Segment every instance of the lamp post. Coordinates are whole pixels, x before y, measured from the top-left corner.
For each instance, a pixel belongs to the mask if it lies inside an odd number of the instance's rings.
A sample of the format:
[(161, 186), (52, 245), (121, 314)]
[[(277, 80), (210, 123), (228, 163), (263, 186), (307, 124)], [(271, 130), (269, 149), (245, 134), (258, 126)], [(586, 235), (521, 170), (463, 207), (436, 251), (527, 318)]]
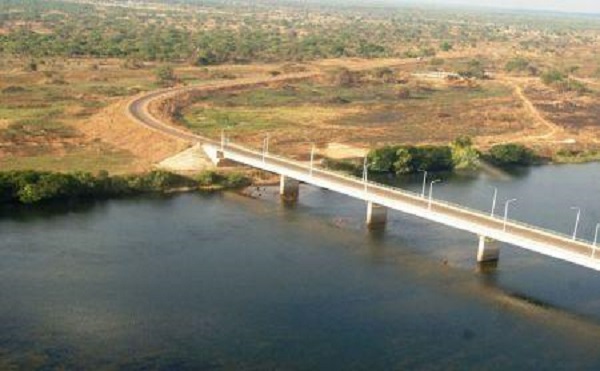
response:
[(595, 232), (594, 241), (592, 249), (592, 257), (594, 260), (596, 251), (597, 245), (598, 235), (600, 227), (600, 223), (597, 223), (595, 228)]
[(225, 131), (223, 128), (221, 131), (221, 151), (223, 151), (225, 146)]
[(508, 208), (511, 203), (517, 201), (517, 199), (510, 199), (505, 202), (504, 215), (503, 227), (503, 231), (506, 231), (507, 222), (508, 214)]
[(314, 162), (315, 146), (316, 145), (312, 144), (310, 158), (310, 177), (312, 177), (313, 173)]
[(367, 157), (364, 158), (363, 167), (363, 174), (364, 190), (365, 194), (367, 193), (368, 175), (368, 166)]
[(267, 132), (266, 139), (265, 153), (268, 155), (269, 151), (269, 142), (270, 136)]
[(493, 219), (495, 210), (497, 199), (498, 190), (497, 187), (493, 187), (494, 189), (493, 200), (492, 202), (491, 215), (490, 215)]
[(265, 162), (267, 154), (268, 154), (269, 146), (269, 134), (267, 134), (263, 141), (263, 163)]
[(428, 210), (431, 210), (432, 204), (432, 203), (433, 185), (442, 181), (439, 179), (437, 179), (430, 182), (429, 194), (428, 205)]
[(577, 212), (572, 239), (575, 240), (576, 240), (579, 222), (580, 221), (581, 209), (582, 208), (576, 207), (571, 207), (572, 210), (576, 210)]
[(426, 187), (426, 183), (428, 174), (428, 171), (426, 170), (419, 169), (420, 172), (423, 172), (422, 192), (421, 195), (422, 198), (425, 198)]

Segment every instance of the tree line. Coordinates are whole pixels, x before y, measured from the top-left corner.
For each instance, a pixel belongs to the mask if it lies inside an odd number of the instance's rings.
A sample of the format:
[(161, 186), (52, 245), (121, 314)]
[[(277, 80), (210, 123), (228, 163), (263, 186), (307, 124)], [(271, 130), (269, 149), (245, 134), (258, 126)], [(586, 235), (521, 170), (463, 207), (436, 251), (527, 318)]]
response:
[(461, 46), (474, 47), (478, 42), (502, 40), (505, 29), (473, 22), (461, 22), (458, 26), (448, 27), (448, 17), (457, 15), (430, 13), (426, 19), (418, 12), (410, 9), (348, 8), (314, 8), (307, 12), (305, 8), (281, 5), (277, 8), (286, 16), (272, 17), (272, 5), (259, 4), (249, 10), (238, 4), (204, 2), (200, 4), (189, 1), (187, 7), (202, 6), (208, 11), (199, 12), (175, 10), (171, 5), (159, 10), (99, 6), (86, 4), (67, 3), (55, 0), (4, 0), (0, 5), (0, 28), (6, 28), (5, 32), (0, 32), (0, 53), (39, 58), (50, 57), (101, 57), (134, 58), (150, 61), (188, 62), (199, 65), (206, 65), (226, 63), (296, 61), (342, 57), (432, 57), (439, 51), (448, 51)]
[(168, 172), (158, 170), (143, 174), (118, 176), (111, 176), (106, 172), (101, 172), (95, 175), (86, 172), (60, 173), (36, 171), (16, 171), (0, 172), (0, 203), (27, 204), (33, 204), (51, 201), (77, 199), (102, 199), (154, 192), (161, 192), (179, 188), (236, 188), (249, 185), (250, 181), (242, 173), (219, 173), (212, 171), (203, 172), (195, 178), (191, 178)]
[(526, 166), (536, 163), (539, 159), (532, 150), (522, 145), (513, 143), (494, 145), (487, 153), (482, 153), (474, 148), (469, 137), (459, 137), (449, 145), (434, 146), (436, 145), (416, 146), (407, 145), (385, 146), (371, 150), (367, 156), (367, 164), (369, 172), (380, 173), (411, 174), (420, 171), (440, 172), (461, 169), (476, 169), (479, 165), (481, 159), (501, 167)]

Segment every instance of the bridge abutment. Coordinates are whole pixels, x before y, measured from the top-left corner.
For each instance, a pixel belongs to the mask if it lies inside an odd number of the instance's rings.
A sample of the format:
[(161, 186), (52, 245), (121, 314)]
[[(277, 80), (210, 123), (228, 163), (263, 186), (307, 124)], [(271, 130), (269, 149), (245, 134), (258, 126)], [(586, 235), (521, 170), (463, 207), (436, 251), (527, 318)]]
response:
[(300, 183), (298, 180), (282, 175), (280, 177), (280, 195), (282, 200), (286, 202), (296, 202), (299, 197), (299, 187)]
[(234, 162), (230, 160), (225, 158), (223, 151), (218, 148), (214, 146), (205, 144), (202, 147), (204, 151), (207, 156), (216, 167), (228, 167), (237, 166)]
[(499, 259), (500, 249), (498, 245), (497, 241), (491, 239), (485, 236), (479, 236), (479, 240), (477, 258), (477, 263), (496, 263)]
[(387, 207), (371, 202), (367, 202), (367, 210), (366, 223), (369, 229), (380, 229), (384, 228), (387, 222)]

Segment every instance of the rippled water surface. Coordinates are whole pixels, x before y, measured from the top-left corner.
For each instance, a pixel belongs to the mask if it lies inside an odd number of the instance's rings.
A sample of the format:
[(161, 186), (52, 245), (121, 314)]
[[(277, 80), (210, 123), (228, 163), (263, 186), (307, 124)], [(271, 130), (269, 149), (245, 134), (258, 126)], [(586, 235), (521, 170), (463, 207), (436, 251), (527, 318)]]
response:
[[(260, 190), (258, 199), (231, 194), (211, 195), (188, 194), (164, 198), (144, 198), (32, 210), (5, 210), (0, 218), (0, 368), (175, 369), (492, 369), (600, 369), (600, 274), (509, 246), (502, 246), (500, 266), (493, 272), (480, 273), (475, 265), (476, 237), (392, 211), (386, 232), (370, 233), (363, 227), (365, 204), (325, 190), (303, 186), (299, 204), (291, 208), (280, 205), (273, 189)], [(498, 213), (506, 198), (519, 198), (510, 215), (518, 219), (571, 234), (576, 215), (570, 206), (583, 207), (580, 235), (591, 240), (596, 222), (600, 220), (600, 165), (537, 167), (521, 174), (454, 176), (435, 186), (435, 196), (488, 211), (494, 186), (499, 188)], [(420, 179), (413, 179), (406, 187), (420, 192)]]

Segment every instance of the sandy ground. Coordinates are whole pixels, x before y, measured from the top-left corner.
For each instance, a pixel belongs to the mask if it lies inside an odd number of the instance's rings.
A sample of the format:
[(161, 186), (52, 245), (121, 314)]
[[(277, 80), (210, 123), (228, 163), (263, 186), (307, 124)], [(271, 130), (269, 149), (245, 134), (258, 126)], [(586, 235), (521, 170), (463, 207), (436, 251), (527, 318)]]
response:
[(109, 143), (119, 149), (130, 153), (136, 158), (132, 171), (145, 171), (150, 169), (156, 164), (188, 148), (188, 143), (145, 128), (133, 122), (125, 113), (129, 98), (109, 106), (83, 123), (79, 128), (84, 135), (91, 140)]
[(206, 157), (204, 152), (200, 145), (196, 145), (162, 161), (157, 166), (158, 168), (179, 173), (184, 172), (197, 172), (215, 167)]
[(330, 143), (323, 149), (319, 149), (318, 153), (324, 156), (334, 159), (344, 159), (364, 157), (368, 153), (369, 149), (340, 143)]

